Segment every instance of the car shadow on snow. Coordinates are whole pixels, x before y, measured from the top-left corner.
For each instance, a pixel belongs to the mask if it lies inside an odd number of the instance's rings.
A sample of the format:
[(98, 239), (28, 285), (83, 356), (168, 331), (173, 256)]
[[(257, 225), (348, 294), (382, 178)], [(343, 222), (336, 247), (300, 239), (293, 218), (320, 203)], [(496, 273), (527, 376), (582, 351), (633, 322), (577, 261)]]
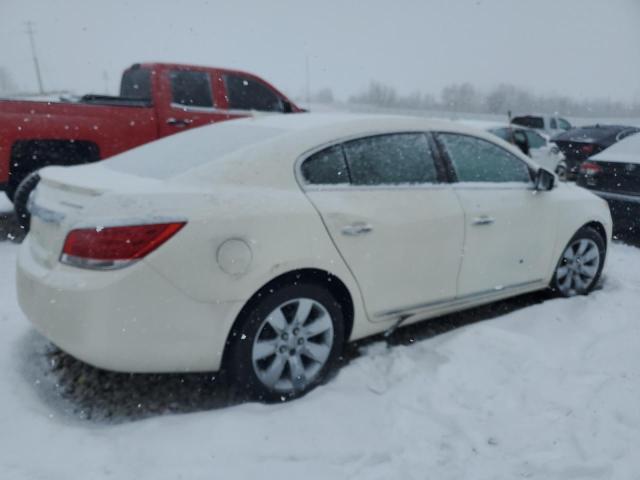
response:
[[(209, 373), (161, 374), (130, 374), (106, 371), (89, 365), (60, 350), (32, 329), (16, 347), (16, 353), (20, 356), (23, 376), (53, 415), (69, 417), (76, 420), (103, 423), (124, 423), (168, 414), (189, 413), (228, 407), (242, 403), (242, 399), (235, 394), (224, 374)], [(387, 338), (380, 334), (348, 345), (344, 353), (340, 368), (366, 353), (367, 347), (375, 343), (386, 341), (392, 349), (394, 345), (408, 345), (478, 322), (495, 317), (542, 302), (550, 298), (544, 291), (531, 294), (523, 295), (488, 305), (440, 317), (400, 328)]]
[(20, 243), (23, 239), (25, 235), (24, 229), (18, 224), (15, 214), (12, 210), (1, 209), (0, 212), (0, 241), (5, 241), (7, 240), (16, 243)]

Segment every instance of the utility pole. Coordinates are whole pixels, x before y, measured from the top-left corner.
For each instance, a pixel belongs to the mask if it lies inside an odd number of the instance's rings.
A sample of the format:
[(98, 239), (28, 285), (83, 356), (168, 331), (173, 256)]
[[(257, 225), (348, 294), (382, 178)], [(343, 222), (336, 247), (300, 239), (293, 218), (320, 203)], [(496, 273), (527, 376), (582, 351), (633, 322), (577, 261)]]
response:
[(307, 108), (310, 109), (310, 74), (309, 61), (309, 57), (307, 54), (305, 57), (305, 74), (306, 80), (305, 78), (306, 88), (306, 98)]
[(29, 36), (33, 60), (35, 68), (37, 78), (39, 93), (44, 95), (44, 90), (42, 80), (38, 59), (35, 46), (33, 25), (33, 21), (26, 21), (25, 24), (26, 28), (26, 32)]

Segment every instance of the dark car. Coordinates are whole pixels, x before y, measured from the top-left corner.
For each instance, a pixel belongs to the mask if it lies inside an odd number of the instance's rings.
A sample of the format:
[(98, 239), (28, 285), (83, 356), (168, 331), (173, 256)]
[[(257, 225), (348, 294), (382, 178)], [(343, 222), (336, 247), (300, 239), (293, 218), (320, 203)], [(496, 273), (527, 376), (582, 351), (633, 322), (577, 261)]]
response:
[(606, 149), (615, 143), (630, 135), (639, 132), (640, 128), (636, 127), (619, 125), (593, 125), (578, 128), (562, 133), (552, 138), (552, 140), (558, 147), (565, 157), (566, 171), (568, 180), (574, 180), (578, 173), (581, 163), (590, 157)]
[(576, 184), (591, 190), (609, 203), (616, 233), (640, 233), (640, 134), (634, 134), (589, 159), (581, 164)]

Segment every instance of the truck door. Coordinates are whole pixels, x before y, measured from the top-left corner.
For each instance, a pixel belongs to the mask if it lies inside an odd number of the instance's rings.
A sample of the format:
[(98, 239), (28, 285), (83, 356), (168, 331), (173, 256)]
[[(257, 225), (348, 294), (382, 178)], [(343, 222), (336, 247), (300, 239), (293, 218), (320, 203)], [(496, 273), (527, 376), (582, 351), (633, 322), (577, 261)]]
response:
[(233, 72), (228, 72), (222, 71), (220, 77), (220, 83), (224, 86), (226, 93), (225, 99), (227, 103), (226, 107), (231, 118), (243, 117), (258, 114), (289, 113), (293, 110), (291, 103), (282, 97), (265, 83), (255, 77), (245, 74)]
[(216, 103), (217, 97), (213, 88), (215, 84), (211, 71), (205, 70), (181, 69), (174, 69), (162, 72), (163, 77), (161, 83), (162, 95), (158, 96), (164, 99), (163, 105), (157, 105), (159, 112), (159, 132), (160, 136), (170, 135), (191, 128), (225, 120), (229, 118), (225, 111)]

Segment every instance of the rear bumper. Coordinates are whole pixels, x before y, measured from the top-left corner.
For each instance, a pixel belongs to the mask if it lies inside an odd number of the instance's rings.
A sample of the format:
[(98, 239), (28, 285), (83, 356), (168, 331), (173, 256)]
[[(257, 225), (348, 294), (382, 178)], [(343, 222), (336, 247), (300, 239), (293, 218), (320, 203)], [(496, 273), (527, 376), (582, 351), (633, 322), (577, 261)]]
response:
[(219, 369), (228, 333), (242, 304), (236, 302), (223, 302), (216, 304), (195, 301), (172, 285), (143, 261), (121, 270), (102, 272), (78, 269), (59, 264), (50, 269), (39, 264), (33, 257), (27, 236), (20, 250), (17, 271), (17, 288), (19, 304), (27, 317), (39, 331), (60, 348), (86, 363), (109, 370), (128, 372), (162, 372), (211, 371)]
[(604, 199), (608, 202), (613, 220), (614, 230), (618, 232), (622, 231), (629, 232), (636, 232), (640, 231), (640, 196), (598, 191), (599, 190), (589, 190), (593, 193)]

